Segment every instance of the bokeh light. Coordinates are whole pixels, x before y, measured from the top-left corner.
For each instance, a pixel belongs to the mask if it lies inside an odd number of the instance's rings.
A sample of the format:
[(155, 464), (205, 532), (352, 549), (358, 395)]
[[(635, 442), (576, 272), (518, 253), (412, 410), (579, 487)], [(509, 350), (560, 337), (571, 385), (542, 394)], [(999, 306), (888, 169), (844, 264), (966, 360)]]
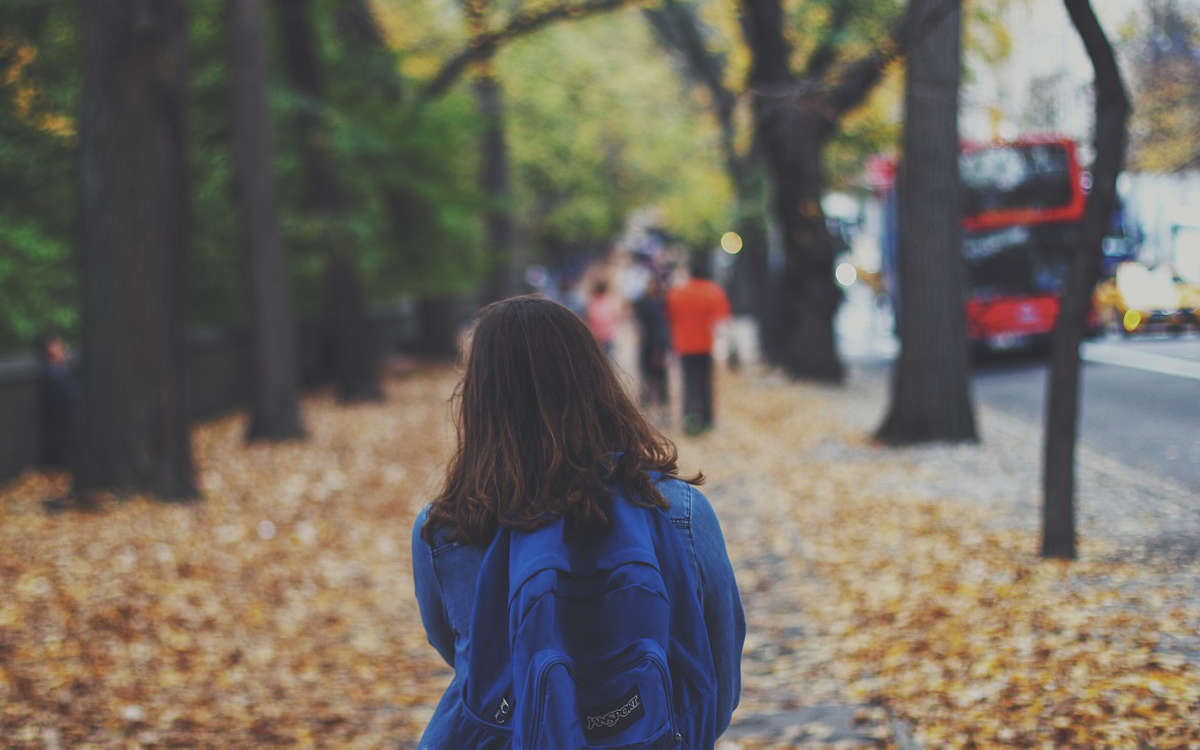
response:
[(853, 264), (846, 262), (842, 262), (835, 268), (835, 278), (838, 284), (844, 288), (848, 288), (857, 281), (858, 275), (857, 271)]

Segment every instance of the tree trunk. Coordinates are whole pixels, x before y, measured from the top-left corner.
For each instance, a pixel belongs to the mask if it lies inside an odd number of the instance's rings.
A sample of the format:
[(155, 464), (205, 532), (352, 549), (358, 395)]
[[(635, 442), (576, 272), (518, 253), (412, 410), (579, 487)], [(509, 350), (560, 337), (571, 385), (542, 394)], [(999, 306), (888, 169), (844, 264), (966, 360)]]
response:
[(761, 331), (766, 320), (767, 308), (764, 292), (770, 283), (768, 261), (768, 238), (764, 208), (765, 177), (756, 157), (744, 162), (739, 173), (731, 173), (731, 179), (738, 178), (734, 183), (735, 191), (736, 230), (743, 240), (742, 248), (735, 261), (732, 287), (734, 308), (738, 313), (753, 316)]
[(189, 430), (186, 314), (190, 197), (187, 140), (185, 48), (187, 36), (186, 4), (180, 0), (114, 0), (108, 3), (82, 2), (85, 70), (81, 124), (81, 249), (83, 286), (82, 415), (80, 450), (76, 460), (75, 493), (84, 503), (97, 491), (146, 492), (164, 499), (179, 500), (195, 497)]
[(263, 17), (263, 0), (232, 0), (234, 112), (233, 124), (234, 188), (241, 216), (242, 236), (252, 292), (251, 350), (251, 398), (247, 440), (284, 440), (304, 435), (299, 403), (293, 324), (288, 297), (288, 278), (277, 211), (270, 114), (268, 103), (268, 72)]
[(384, 396), (380, 382), (378, 348), (372, 328), (366, 303), (366, 295), (359, 270), (352, 256), (345, 252), (334, 252), (326, 262), (326, 269), (324, 337), (330, 348), (339, 399), (345, 403), (382, 400)]
[[(969, 385), (968, 349), (965, 320), (965, 266), (962, 253), (963, 232), (958, 159), (958, 100), (961, 59), (961, 10), (946, 15), (907, 55), (903, 158), (898, 181), (899, 219), (898, 267), (900, 286), (899, 326), (901, 350), (893, 373), (890, 410), (876, 436), (882, 441), (895, 444), (937, 441), (973, 441), (977, 438)], [(922, 16), (942, 0), (911, 0)]]
[(420, 322), (420, 333), (419, 350), (422, 354), (432, 358), (447, 360), (454, 360), (458, 354), (458, 333), (462, 303), (453, 296), (444, 295), (427, 297), (420, 300), (418, 310)]
[(827, 121), (819, 113), (800, 117), (792, 136), (793, 142), (775, 165), (776, 211), (783, 241), (784, 267), (777, 293), (781, 336), (777, 341), (779, 365), (793, 377), (836, 383), (844, 379), (844, 369), (837, 352), (833, 325), (842, 294), (834, 279), (834, 245), (828, 232), (821, 202), (824, 186), (822, 154), (829, 137)]
[(310, 0), (279, 0), (278, 15), (284, 57), (290, 84), (307, 101), (296, 117), (295, 126), (299, 136), (301, 159), (307, 182), (309, 209), (326, 219), (326, 311), (323, 332), (325, 339), (323, 350), (332, 357), (332, 369), (339, 399), (344, 402), (382, 399), (383, 393), (379, 379), (378, 353), (371, 335), (365, 291), (348, 237), (341, 227), (344, 198), (328, 142), (329, 134), (323, 111), (325, 97), (323, 68), (312, 23)]
[(1086, 328), (1094, 287), (1100, 273), (1103, 241), (1116, 205), (1116, 179), (1124, 163), (1127, 140), (1128, 97), (1112, 47), (1087, 0), (1065, 0), (1066, 7), (1094, 68), (1095, 109), (1095, 158), (1092, 168), (1092, 186), (1086, 202), (1081, 242), (1071, 259), (1052, 344), (1044, 441), (1043, 494), (1041, 555), (1072, 560), (1076, 557), (1075, 496), (1075, 458), (1078, 429), (1080, 371), (1079, 349)]
[(845, 371), (836, 350), (832, 321), (842, 297), (833, 278), (833, 246), (820, 203), (825, 182), (821, 161), (822, 151), (832, 133), (832, 111), (820, 97), (781, 93), (796, 83), (789, 66), (791, 51), (783, 35), (784, 21), (779, 0), (743, 0), (742, 28), (753, 57), (750, 75), (756, 131), (772, 185), (772, 207), (783, 239), (784, 270), (767, 291), (770, 325), (763, 330), (765, 354), (791, 376), (827, 382), (841, 382)]
[(504, 127), (503, 92), (500, 82), (493, 70), (487, 69), (479, 75), (474, 84), (475, 95), (483, 122), (480, 188), (487, 202), (486, 227), (486, 244), (491, 260), (491, 270), (482, 291), (482, 303), (487, 303), (515, 294), (520, 287), (519, 269), (512, 242), (511, 193), (509, 161)]
[(824, 184), (820, 159), (830, 131), (822, 115), (797, 109), (789, 102), (786, 111), (760, 115), (760, 131), (772, 184), (772, 207), (778, 224), (784, 252), (783, 271), (770, 279), (767, 291), (767, 324), (764, 329), (764, 350), (771, 361), (793, 377), (836, 383), (844, 378), (844, 369), (837, 352), (832, 322), (842, 296), (833, 279), (834, 250), (820, 202)]

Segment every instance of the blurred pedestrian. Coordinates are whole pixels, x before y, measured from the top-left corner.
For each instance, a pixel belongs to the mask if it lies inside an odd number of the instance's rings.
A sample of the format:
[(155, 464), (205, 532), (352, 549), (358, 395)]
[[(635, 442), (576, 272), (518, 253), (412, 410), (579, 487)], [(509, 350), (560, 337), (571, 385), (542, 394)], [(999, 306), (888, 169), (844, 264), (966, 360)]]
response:
[(684, 430), (689, 434), (697, 434), (713, 427), (713, 346), (715, 326), (731, 314), (730, 303), (723, 289), (709, 278), (711, 273), (707, 255), (695, 254), (690, 264), (690, 278), (683, 284), (671, 290), (667, 302), (674, 348), (680, 358), (684, 384)]
[(589, 328), (606, 353), (612, 356), (614, 352), (614, 345), (617, 327), (621, 316), (621, 304), (616, 294), (610, 289), (607, 281), (602, 279), (595, 282), (592, 289), (593, 293), (587, 307), (587, 320)]
[(633, 308), (639, 331), (639, 370), (641, 382), (641, 405), (652, 414), (657, 412), (660, 424), (665, 421), (665, 411), (668, 403), (667, 374), (667, 360), (671, 344), (670, 330), (668, 321), (665, 284), (656, 273), (649, 277), (644, 293), (635, 301)]
[(493, 303), (480, 313), (458, 394), (457, 443), (441, 493), (416, 518), (412, 539), (414, 588), (427, 639), (455, 673), (418, 743), (425, 750), (518, 747), (558, 750), (587, 747), (712, 749), (738, 702), (745, 621), (734, 575), (714, 509), (696, 486), (703, 477), (679, 478), (676, 447), (647, 422), (628, 397), (610, 362), (580, 319), (555, 301), (526, 295)]
[(582, 295), (576, 283), (564, 272), (559, 278), (556, 293), (551, 298), (563, 305), (583, 319), (586, 315), (586, 305), (582, 299)]
[(37, 351), (39, 363), (38, 384), (38, 433), (39, 437), (38, 458), (39, 465), (56, 469), (71, 469), (77, 437), (77, 427), (76, 423), (79, 397), (79, 389), (70, 370), (70, 352), (64, 340), (58, 334), (45, 334), (37, 340)]

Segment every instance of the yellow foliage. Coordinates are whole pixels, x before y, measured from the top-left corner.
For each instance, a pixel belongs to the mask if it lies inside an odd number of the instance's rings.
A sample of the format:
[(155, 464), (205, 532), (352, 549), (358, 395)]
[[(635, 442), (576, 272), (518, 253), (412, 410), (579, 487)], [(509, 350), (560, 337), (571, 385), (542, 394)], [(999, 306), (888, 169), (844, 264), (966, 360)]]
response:
[(31, 44), (0, 37), (0, 57), (11, 54), (11, 60), (7, 68), (0, 72), (0, 82), (9, 89), (18, 115), (39, 130), (65, 138), (73, 138), (76, 132), (74, 119), (58, 113), (42, 111), (36, 106), (39, 102), (39, 91), (35, 85), (24, 80), (22, 75), (25, 69), (37, 59), (37, 48)]

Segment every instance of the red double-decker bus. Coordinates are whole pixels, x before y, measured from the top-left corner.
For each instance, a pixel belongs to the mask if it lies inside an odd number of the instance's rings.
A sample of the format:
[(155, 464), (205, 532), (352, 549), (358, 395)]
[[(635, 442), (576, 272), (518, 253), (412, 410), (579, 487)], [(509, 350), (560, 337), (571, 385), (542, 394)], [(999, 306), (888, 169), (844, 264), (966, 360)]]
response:
[(961, 148), (960, 169), (964, 186), (964, 224), (968, 232), (1020, 225), (1037, 225), (1078, 222), (1082, 219), (1085, 202), (1084, 174), (1079, 164), (1074, 140), (1054, 137), (1028, 137), (1016, 141), (985, 144), (964, 143)]
[[(1029, 137), (1007, 142), (962, 145), (960, 158), (964, 216), (964, 259), (967, 267), (968, 295), (966, 310), (968, 336), (979, 348), (1004, 349), (1035, 346), (1047, 341), (1057, 318), (1061, 290), (1071, 249), (1077, 245), (1086, 197), (1085, 175), (1080, 167), (1074, 141), (1055, 137)], [(884, 238), (884, 268), (895, 280), (895, 221)], [(889, 214), (895, 215), (895, 190), (889, 190), (886, 197)], [(900, 304), (902, 293), (890, 283), (894, 303)]]

